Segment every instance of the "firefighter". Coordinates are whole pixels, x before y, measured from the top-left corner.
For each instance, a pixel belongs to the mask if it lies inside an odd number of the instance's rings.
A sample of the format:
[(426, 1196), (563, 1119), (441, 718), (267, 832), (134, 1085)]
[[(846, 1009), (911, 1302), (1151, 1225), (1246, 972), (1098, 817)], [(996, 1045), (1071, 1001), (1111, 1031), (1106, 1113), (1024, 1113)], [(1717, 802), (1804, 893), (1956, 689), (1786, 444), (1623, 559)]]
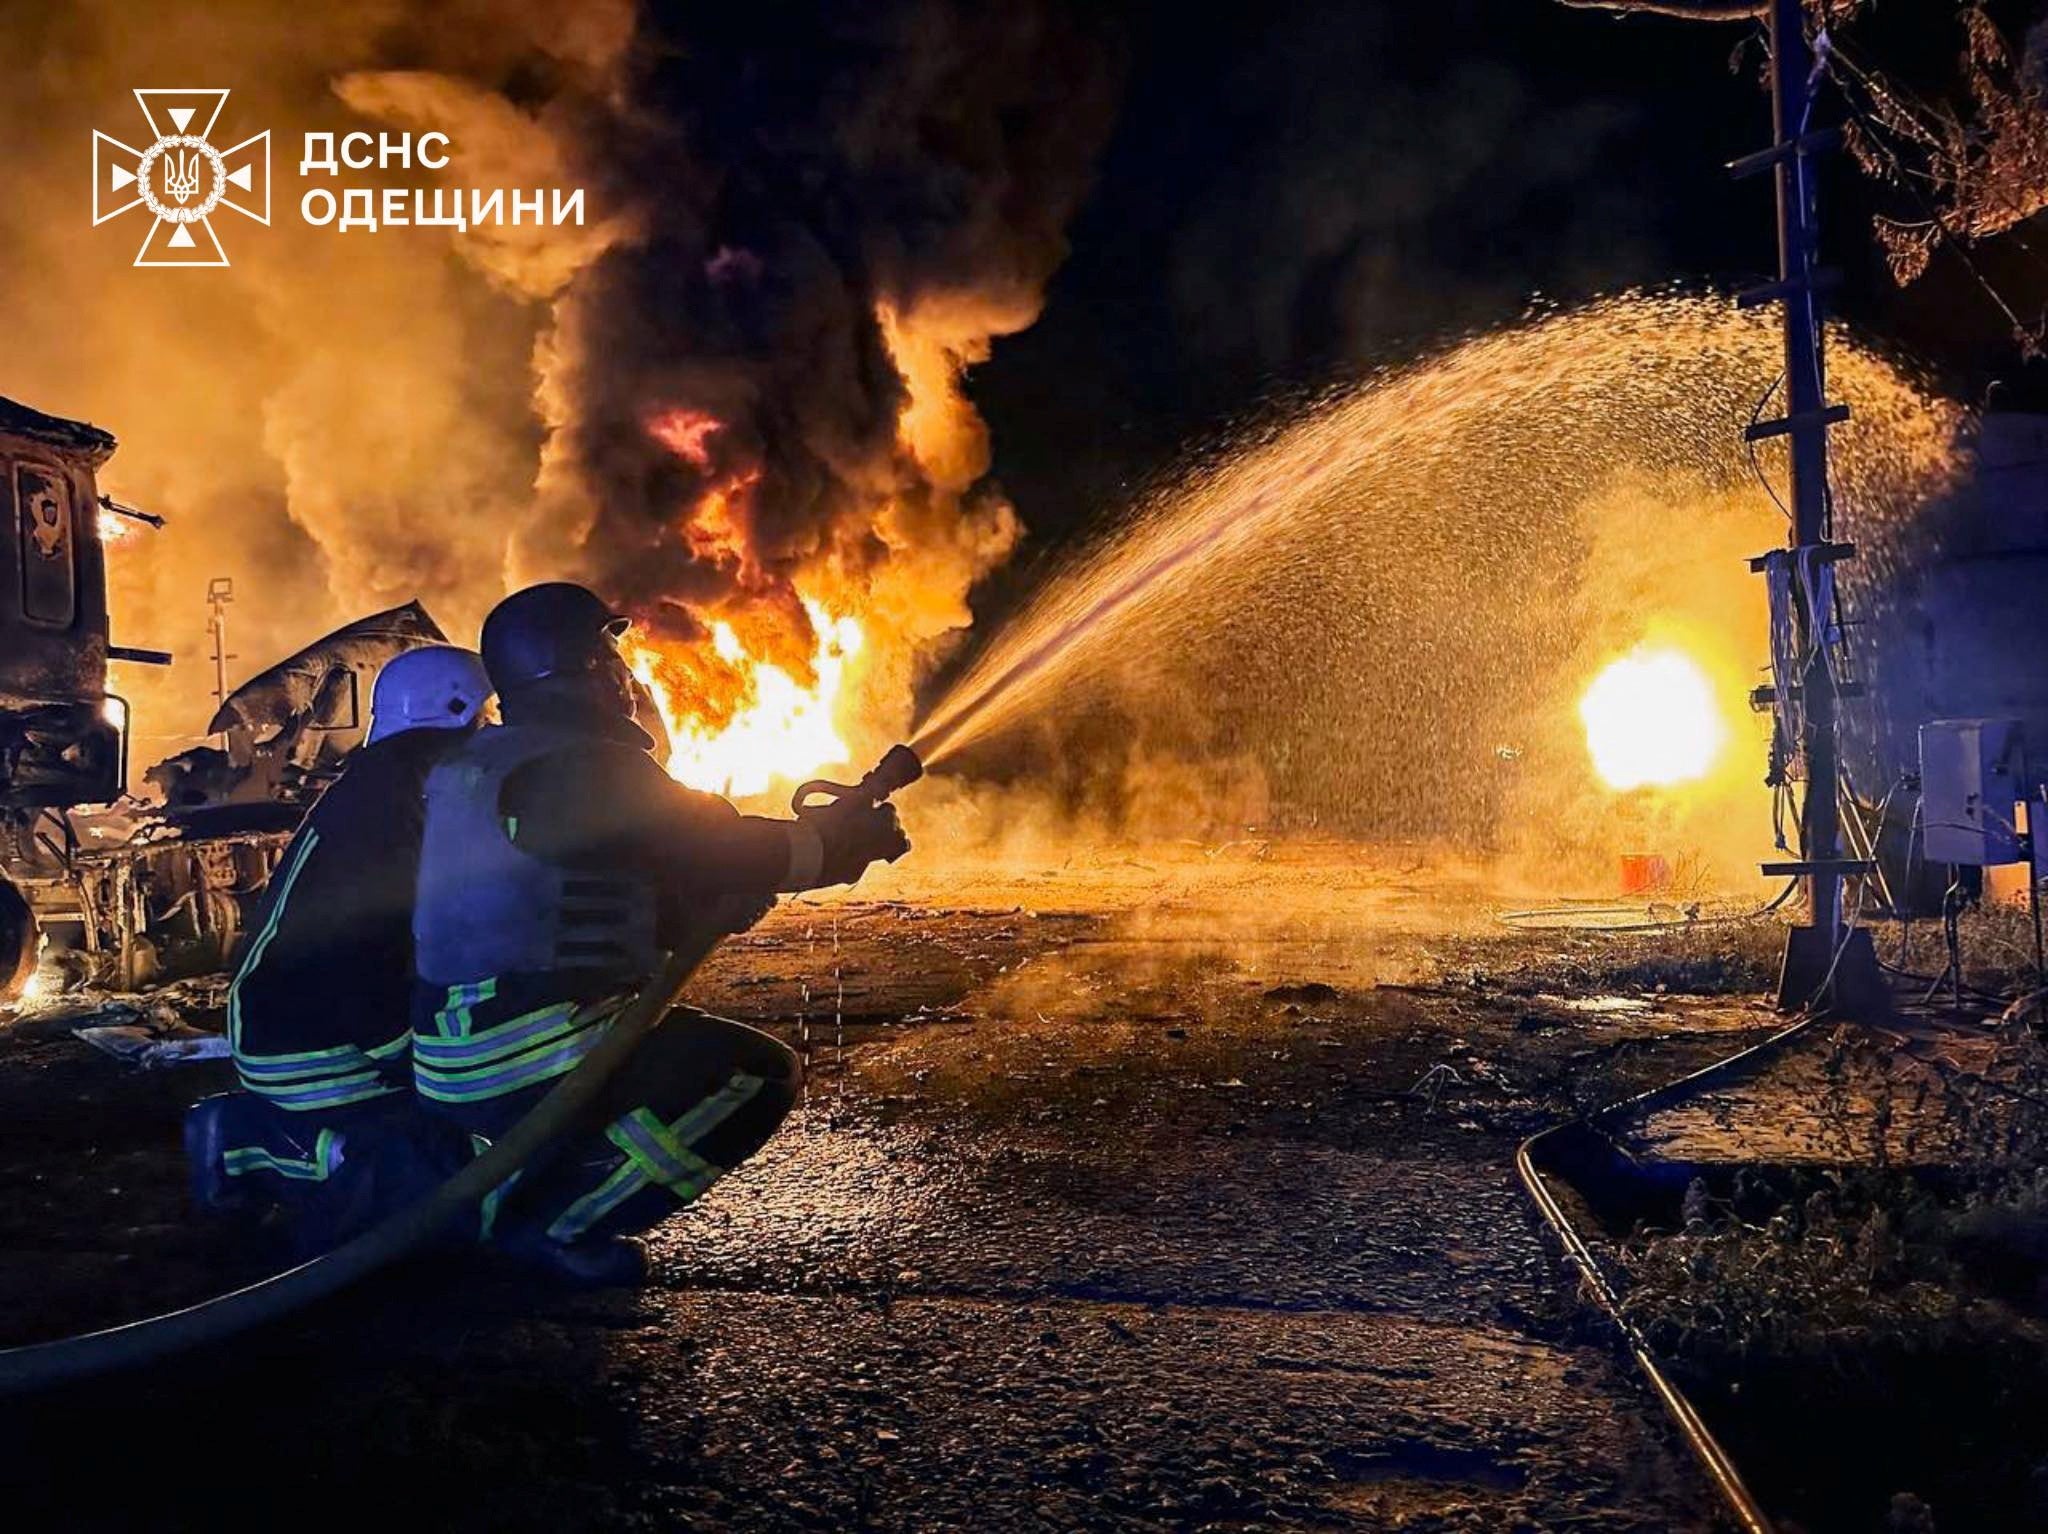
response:
[[(778, 894), (856, 881), (873, 860), (898, 857), (909, 845), (887, 806), (826, 824), (743, 816), (725, 799), (684, 788), (664, 773), (634, 717), (635, 681), (614, 643), (627, 623), (584, 587), (550, 582), (509, 596), (486, 618), (480, 647), (505, 723), (479, 733), (430, 774), (415, 923), (414, 1072), (422, 1102), (486, 1141), (505, 1132), (598, 1042), (610, 1022), (685, 931), (740, 931), (769, 909)], [(632, 1237), (692, 1200), (763, 1144), (795, 1102), (802, 1074), (796, 1055), (765, 1032), (680, 1008), (651, 1032), (584, 1133), (572, 1134), (498, 1190), (485, 1208), (486, 1237), (501, 1251), (573, 1284), (633, 1284), (645, 1275), (645, 1254)]]
[(412, 1088), (410, 1059), (411, 919), (427, 774), (481, 723), (492, 691), (479, 656), (467, 650), (438, 645), (410, 650), (384, 665), (374, 685), (368, 739), (310, 812), (279, 861), (228, 993), (228, 1036), (243, 1091), (202, 1100), (187, 1115), (185, 1137), (196, 1201), (214, 1211), (287, 1206), (301, 1254), (322, 1250), (435, 1185), (469, 1155), (467, 1139), (419, 1110)]

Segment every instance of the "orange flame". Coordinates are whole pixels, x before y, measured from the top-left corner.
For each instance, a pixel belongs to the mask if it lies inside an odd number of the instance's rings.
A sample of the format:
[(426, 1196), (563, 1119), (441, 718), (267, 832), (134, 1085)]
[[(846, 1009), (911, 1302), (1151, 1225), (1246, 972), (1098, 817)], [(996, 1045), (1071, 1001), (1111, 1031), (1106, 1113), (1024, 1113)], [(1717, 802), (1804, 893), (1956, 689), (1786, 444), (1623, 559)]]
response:
[(683, 407), (676, 407), (657, 414), (647, 425), (651, 434), (674, 453), (702, 470), (711, 468), (710, 438), (721, 429), (722, 423), (710, 413)]
[[(668, 772), (691, 787), (737, 796), (760, 794), (778, 780), (797, 781), (847, 761), (850, 755), (837, 721), (849, 662), (859, 654), (866, 637), (857, 619), (833, 614), (824, 604), (807, 595), (800, 597), (817, 639), (808, 682), (798, 680), (787, 667), (752, 651), (731, 622), (712, 620), (709, 645), (661, 640), (643, 632), (630, 633), (623, 648), (629, 664), (652, 697), (669, 736)], [(693, 504), (680, 531), (699, 558), (732, 567), (744, 587), (758, 577), (748, 543), (744, 511), (760, 475), (751, 469), (715, 474), (713, 442), (724, 426), (713, 414), (677, 406), (650, 416), (646, 427), (655, 440), (715, 480)]]
[[(731, 626), (720, 620), (710, 627), (716, 668), (706, 666), (704, 657), (682, 657), (629, 635), (624, 651), (634, 672), (648, 688), (668, 730), (671, 746), (666, 766), (671, 776), (698, 789), (739, 796), (763, 793), (777, 780), (795, 782), (847, 761), (851, 754), (839, 731), (837, 716), (849, 662), (860, 652), (865, 635), (858, 620), (833, 616), (819, 602), (803, 599), (818, 638), (814, 660), (815, 684), (805, 688), (781, 667), (750, 655)], [(709, 670), (734, 688), (732, 707), (714, 714), (705, 695), (692, 700), (683, 694), (687, 679), (703, 683)]]

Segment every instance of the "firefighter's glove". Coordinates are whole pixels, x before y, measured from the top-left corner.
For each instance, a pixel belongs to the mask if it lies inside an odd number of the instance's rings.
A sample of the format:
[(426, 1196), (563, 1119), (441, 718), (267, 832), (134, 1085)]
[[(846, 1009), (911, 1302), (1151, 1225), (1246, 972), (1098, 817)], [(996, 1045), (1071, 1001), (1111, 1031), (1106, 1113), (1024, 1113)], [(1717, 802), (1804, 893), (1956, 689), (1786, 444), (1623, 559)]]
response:
[(837, 806), (832, 812), (818, 817), (817, 829), (822, 840), (821, 885), (849, 884), (857, 881), (874, 860), (895, 861), (911, 847), (892, 804), (871, 807)]

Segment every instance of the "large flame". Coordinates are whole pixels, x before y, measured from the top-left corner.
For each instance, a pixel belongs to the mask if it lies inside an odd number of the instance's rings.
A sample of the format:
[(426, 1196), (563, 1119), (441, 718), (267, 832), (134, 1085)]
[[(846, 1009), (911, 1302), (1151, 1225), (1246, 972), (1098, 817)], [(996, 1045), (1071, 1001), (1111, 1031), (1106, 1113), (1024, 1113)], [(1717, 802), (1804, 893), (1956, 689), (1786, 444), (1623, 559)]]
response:
[[(799, 780), (849, 759), (837, 725), (848, 664), (860, 651), (866, 636), (858, 619), (833, 613), (823, 602), (799, 593), (816, 639), (808, 685), (785, 666), (752, 651), (732, 623), (716, 618), (707, 625), (709, 642), (663, 638), (636, 628), (623, 646), (629, 664), (652, 698), (668, 736), (667, 771), (692, 787), (739, 797), (762, 793), (778, 780)], [(751, 468), (719, 469), (714, 448), (725, 427), (711, 413), (680, 406), (655, 412), (646, 423), (651, 436), (710, 480), (688, 510), (679, 532), (701, 556), (744, 566), (752, 559), (743, 511), (760, 477)]]
[[(965, 596), (973, 581), (1009, 552), (1018, 535), (1017, 518), (999, 494), (971, 493), (989, 467), (987, 434), (960, 387), (963, 369), (986, 355), (988, 336), (1022, 328), (1036, 313), (1036, 297), (1013, 296), (1004, 304), (960, 295), (911, 310), (881, 303), (875, 316), (900, 379), (894, 453), (861, 488), (868, 501), (861, 537), (824, 537), (814, 549), (794, 551), (763, 536), (757, 501), (769, 476), (756, 443), (713, 410), (668, 400), (650, 406), (641, 423), (650, 437), (691, 470), (669, 536), (686, 547), (696, 570), (715, 573), (725, 589), (704, 605), (688, 604), (686, 624), (661, 615), (629, 634), (624, 650), (668, 731), (670, 775), (694, 787), (745, 798), (847, 764), (852, 755), (841, 727), (874, 728), (876, 706), (908, 708), (909, 684), (924, 648), (971, 621)], [(800, 604), (812, 637), (808, 652), (791, 630)]]
[(813, 662), (816, 683), (805, 688), (782, 667), (749, 654), (734, 629), (722, 620), (711, 624), (712, 652), (737, 685), (738, 704), (721, 718), (708, 717), (703, 708), (681, 697), (668, 652), (630, 635), (625, 648), (632, 670), (648, 688), (668, 730), (670, 749), (666, 766), (671, 776), (695, 788), (735, 796), (760, 794), (778, 781), (796, 781), (846, 762), (851, 754), (836, 721), (849, 661), (860, 652), (865, 634), (853, 617), (837, 617), (808, 597), (803, 601), (818, 637)]
[(1609, 786), (1622, 790), (1693, 782), (1706, 776), (1714, 767), (1729, 736), (1722, 709), (1705, 669), (1682, 650), (1644, 644), (1613, 661), (1598, 675), (1582, 698), (1579, 709), (1595, 770)]

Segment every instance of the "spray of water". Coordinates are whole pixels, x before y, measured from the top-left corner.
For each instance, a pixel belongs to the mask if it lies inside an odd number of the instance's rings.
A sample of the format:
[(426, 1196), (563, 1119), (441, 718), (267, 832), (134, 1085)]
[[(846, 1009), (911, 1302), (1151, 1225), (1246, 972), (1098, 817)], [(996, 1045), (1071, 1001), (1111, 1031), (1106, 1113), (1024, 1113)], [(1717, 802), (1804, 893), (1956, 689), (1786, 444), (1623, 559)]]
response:
[[(1165, 490), (1057, 570), (931, 709), (915, 741), (927, 761), (995, 769), (1025, 761), (1080, 791), (1109, 777), (1140, 794), (1156, 762), (1200, 763), (1257, 779), (1262, 816), (1375, 835), (1436, 836), (1497, 851), (1504, 841), (1568, 842), (1673, 839), (1721, 843), (1731, 814), (1742, 823), (1743, 862), (1769, 832), (1762, 732), (1743, 702), (1766, 659), (1763, 589), (1742, 558), (1784, 541), (1781, 446), (1766, 442), (1753, 463), (1741, 436), (1779, 370), (1774, 328), (1715, 297), (1632, 294), (1479, 338), (1320, 401), (1293, 420), (1262, 428)], [(1959, 415), (1876, 354), (1841, 336), (1833, 348), (1831, 388), (1855, 413), (1835, 438), (1838, 518), (1877, 567), (1916, 508), (1948, 482)], [(1576, 703), (1599, 668), (1646, 639), (1681, 646), (1714, 678), (1730, 741), (1716, 772), (1669, 794), (1618, 794), (1593, 773)]]

